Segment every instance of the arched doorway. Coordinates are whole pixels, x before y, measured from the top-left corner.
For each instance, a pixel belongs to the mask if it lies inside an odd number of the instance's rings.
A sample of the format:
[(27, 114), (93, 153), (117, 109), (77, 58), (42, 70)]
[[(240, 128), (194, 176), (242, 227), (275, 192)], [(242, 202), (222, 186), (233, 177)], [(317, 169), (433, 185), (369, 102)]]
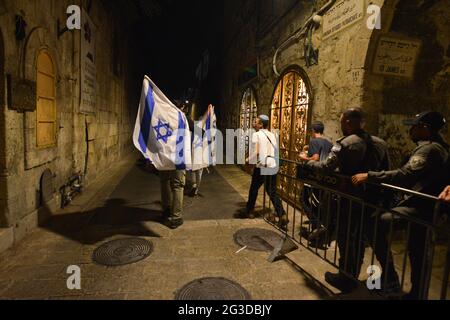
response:
[(38, 148), (47, 148), (54, 147), (56, 143), (56, 73), (53, 61), (50, 53), (46, 50), (41, 50), (38, 55), (37, 60), (37, 98), (36, 121), (36, 142)]
[[(241, 103), (240, 116), (240, 121), (239, 128), (243, 130), (247, 134), (248, 130), (252, 129), (254, 120), (258, 117), (258, 111), (255, 90), (249, 86), (244, 92)], [(243, 139), (244, 139), (241, 143), (242, 147), (245, 151), (245, 159), (249, 158), (249, 153), (250, 139), (249, 135), (245, 134)], [(244, 167), (244, 170), (250, 173), (252, 168), (246, 164)]]
[[(311, 96), (311, 90), (306, 76), (297, 69), (290, 69), (281, 76), (277, 84), (273, 95), (271, 109), (271, 130), (279, 130), (280, 140), (280, 157), (287, 160), (298, 161), (301, 153), (307, 142), (307, 129), (310, 118), (311, 105), (312, 101)], [(295, 164), (282, 166), (280, 169), (280, 186), (279, 191), (284, 200), (288, 200), (295, 201), (295, 195), (298, 194), (298, 187), (291, 184), (292, 179), (288, 179), (286, 175), (291, 176), (295, 176)]]

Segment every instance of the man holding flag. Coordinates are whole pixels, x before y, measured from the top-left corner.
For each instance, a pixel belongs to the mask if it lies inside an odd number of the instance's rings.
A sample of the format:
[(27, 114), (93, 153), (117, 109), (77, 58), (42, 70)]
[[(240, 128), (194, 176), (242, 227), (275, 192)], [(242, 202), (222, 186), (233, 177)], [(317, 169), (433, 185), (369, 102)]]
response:
[(192, 148), (193, 154), (192, 158), (193, 162), (192, 169), (189, 173), (189, 178), (191, 186), (190, 196), (193, 197), (197, 196), (201, 182), (203, 170), (211, 166), (215, 166), (216, 162), (216, 144), (215, 137), (217, 128), (216, 127), (216, 123), (215, 108), (211, 105), (209, 105), (206, 114), (201, 117), (199, 121), (194, 124), (194, 122), (188, 118), (190, 124), (192, 139)]
[(187, 119), (184, 113), (173, 104), (151, 80), (146, 76), (143, 82), (143, 86), (139, 108), (133, 138), (134, 145), (143, 155), (146, 159), (150, 160), (160, 174), (161, 186), (161, 195), (164, 221), (170, 228), (175, 229), (183, 224), (183, 202), (186, 173), (186, 169), (190, 169), (192, 161), (191, 152), (191, 136)]

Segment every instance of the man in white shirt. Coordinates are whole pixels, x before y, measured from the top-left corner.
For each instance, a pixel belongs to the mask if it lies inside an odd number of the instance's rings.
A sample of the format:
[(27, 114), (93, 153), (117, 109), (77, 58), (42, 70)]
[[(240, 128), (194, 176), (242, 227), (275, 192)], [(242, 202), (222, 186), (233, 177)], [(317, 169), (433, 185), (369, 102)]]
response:
[(249, 197), (245, 212), (241, 213), (243, 217), (252, 219), (256, 217), (254, 211), (259, 190), (264, 183), (265, 189), (271, 200), (275, 209), (276, 216), (271, 215), (267, 218), (272, 222), (277, 223), (282, 229), (286, 230), (289, 222), (281, 201), (277, 194), (276, 186), (278, 169), (277, 156), (278, 151), (277, 140), (274, 134), (268, 130), (269, 124), (269, 117), (261, 114), (255, 121), (254, 128), (257, 132), (253, 135), (252, 140), (253, 148), (251, 148), (251, 153), (248, 162), (252, 164), (257, 163), (253, 173), (251, 187), (249, 193)]

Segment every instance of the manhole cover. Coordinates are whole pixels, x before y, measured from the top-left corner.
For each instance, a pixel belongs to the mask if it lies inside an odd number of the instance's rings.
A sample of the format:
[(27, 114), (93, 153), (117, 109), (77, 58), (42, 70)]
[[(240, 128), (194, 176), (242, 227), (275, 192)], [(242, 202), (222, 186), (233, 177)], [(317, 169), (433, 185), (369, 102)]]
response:
[(251, 228), (247, 229), (242, 229), (236, 232), (234, 236), (234, 239), (237, 244), (242, 247), (246, 247), (251, 250), (258, 251), (273, 251), (275, 247), (279, 244), (282, 238), (279, 234), (273, 231), (265, 229), (255, 228)]
[(175, 300), (224, 300), (228, 301), (233, 300), (237, 301), (242, 300), (251, 300), (251, 296), (243, 287), (236, 283), (227, 279), (221, 278), (202, 278), (194, 281), (186, 285), (176, 293)]
[(128, 238), (126, 239), (122, 239), (116, 240), (106, 243), (95, 250), (93, 254), (93, 260), (99, 264), (107, 266), (119, 266), (131, 264), (145, 259), (153, 252), (153, 244), (146, 240), (138, 238)]

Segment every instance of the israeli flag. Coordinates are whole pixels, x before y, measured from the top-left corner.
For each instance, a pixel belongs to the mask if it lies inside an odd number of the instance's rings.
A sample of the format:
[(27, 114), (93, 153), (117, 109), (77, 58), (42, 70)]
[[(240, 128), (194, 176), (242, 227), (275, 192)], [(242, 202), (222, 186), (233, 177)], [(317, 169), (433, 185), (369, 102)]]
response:
[(139, 108), (133, 137), (133, 141), (136, 148), (160, 171), (183, 170), (190, 169), (191, 165), (191, 136), (188, 123), (185, 114), (174, 105), (151, 80), (147, 75), (144, 79)]
[[(192, 157), (193, 161), (192, 170), (194, 171), (217, 165), (217, 145), (216, 141), (217, 125), (217, 120), (214, 107), (209, 105), (207, 113), (203, 116), (201, 121), (197, 122), (194, 131), (194, 137), (192, 151), (193, 149), (193, 155)], [(201, 134), (203, 130), (204, 135)]]

